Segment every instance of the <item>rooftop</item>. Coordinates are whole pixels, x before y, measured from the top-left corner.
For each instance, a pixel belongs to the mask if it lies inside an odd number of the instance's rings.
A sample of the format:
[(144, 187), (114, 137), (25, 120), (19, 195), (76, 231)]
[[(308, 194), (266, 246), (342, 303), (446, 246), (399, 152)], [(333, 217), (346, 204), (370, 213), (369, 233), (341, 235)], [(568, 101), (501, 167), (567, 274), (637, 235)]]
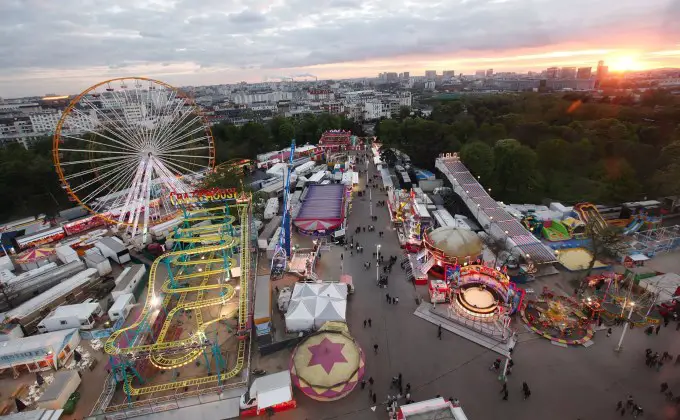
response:
[(61, 330), (44, 334), (41, 334), (0, 342), (0, 365), (5, 364), (7, 357), (19, 353), (28, 354), (51, 347), (53, 351), (58, 352), (65, 344), (67, 340), (73, 333), (77, 333), (77, 329), (71, 329)]
[(99, 304), (92, 302), (84, 302), (84, 303), (69, 305), (63, 305), (56, 308), (47, 318), (53, 317), (56, 318), (63, 318), (70, 317), (74, 316), (80, 318), (86, 318), (90, 316), (99, 306)]
[(90, 281), (98, 276), (98, 271), (92, 267), (82, 271), (50, 289), (3, 314), (0, 314), (0, 318), (19, 319), (30, 314), (35, 312), (59, 297), (69, 293), (76, 288)]

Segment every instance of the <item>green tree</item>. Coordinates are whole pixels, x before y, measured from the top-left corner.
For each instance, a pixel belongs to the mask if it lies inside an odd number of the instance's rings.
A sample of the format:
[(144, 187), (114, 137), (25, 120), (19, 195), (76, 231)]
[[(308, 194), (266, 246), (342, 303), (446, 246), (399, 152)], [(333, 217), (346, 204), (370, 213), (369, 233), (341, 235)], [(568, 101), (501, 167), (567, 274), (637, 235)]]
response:
[(536, 153), (530, 148), (521, 144), (516, 139), (505, 139), (497, 142), (494, 148), (495, 176), (501, 189), (501, 194), (506, 194), (511, 191), (515, 193), (532, 189), (535, 185), (537, 157)]
[(481, 181), (486, 184), (493, 184), (492, 180), (494, 168), (494, 153), (492, 148), (484, 142), (476, 141), (464, 145), (461, 150), (461, 159), (473, 175), (479, 176)]

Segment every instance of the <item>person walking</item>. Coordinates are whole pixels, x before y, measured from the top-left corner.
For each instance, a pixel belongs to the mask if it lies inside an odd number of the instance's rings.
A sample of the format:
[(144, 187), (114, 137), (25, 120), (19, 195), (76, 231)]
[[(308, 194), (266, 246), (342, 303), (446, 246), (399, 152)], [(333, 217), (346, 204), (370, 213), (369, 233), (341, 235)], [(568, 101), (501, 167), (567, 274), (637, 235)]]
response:
[(362, 390), (365, 389), (366, 384), (366, 380), (362, 380), (361, 383), (361, 388)]
[(502, 400), (507, 401), (508, 399), (509, 393), (507, 389), (505, 389), (503, 393), (503, 397)]
[(524, 400), (526, 400), (531, 394), (528, 384), (525, 382), (523, 382), (522, 389), (523, 387)]
[(373, 393), (372, 398), (373, 404), (376, 404), (377, 398), (376, 393)]
[(374, 354), (378, 354), (378, 346), (379, 348), (378, 344), (374, 344)]
[(507, 387), (507, 382), (504, 382), (501, 390), (500, 393), (504, 394), (508, 392)]
[(368, 381), (371, 387), (372, 387), (374, 383), (374, 379), (371, 377), (373, 376), (369, 377)]
[(442, 327), (440, 323), (438, 326), (438, 331), (437, 336), (440, 341), (442, 337)]
[(372, 326), (372, 319), (370, 318), (369, 317), (368, 322), (369, 328), (373, 327)]
[(344, 258), (344, 253), (341, 253), (341, 262)]
[(364, 320), (363, 323), (363, 327), (366, 328), (367, 324), (367, 320)]
[(612, 333), (612, 329), (610, 326), (607, 331), (607, 332), (606, 336), (609, 337), (610, 337)]
[(657, 325), (655, 329), (655, 334), (658, 335), (661, 327), (661, 325)]

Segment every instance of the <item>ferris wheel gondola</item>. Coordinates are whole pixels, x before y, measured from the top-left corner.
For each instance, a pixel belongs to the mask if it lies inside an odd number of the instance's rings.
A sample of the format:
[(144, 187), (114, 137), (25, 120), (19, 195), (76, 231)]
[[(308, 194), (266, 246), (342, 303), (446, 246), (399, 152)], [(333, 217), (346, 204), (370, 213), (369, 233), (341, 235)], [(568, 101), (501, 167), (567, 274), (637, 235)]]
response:
[(199, 179), (214, 168), (215, 158), (214, 141), (208, 124), (195, 103), (177, 89), (163, 82), (145, 78), (119, 78), (102, 82), (89, 88), (73, 99), (58, 122), (53, 142), (53, 158), (62, 186), (71, 199), (95, 214), (99, 214), (112, 224), (123, 226), (131, 238), (141, 234), (145, 243), (149, 226), (166, 218), (175, 211), (168, 199), (170, 192), (187, 193), (194, 189), (188, 179)]

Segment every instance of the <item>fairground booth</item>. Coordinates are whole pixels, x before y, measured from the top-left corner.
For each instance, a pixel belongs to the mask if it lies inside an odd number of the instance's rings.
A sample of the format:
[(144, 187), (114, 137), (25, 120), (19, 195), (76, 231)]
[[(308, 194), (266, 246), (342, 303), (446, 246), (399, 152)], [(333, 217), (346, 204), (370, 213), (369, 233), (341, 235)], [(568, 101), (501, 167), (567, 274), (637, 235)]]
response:
[(49, 369), (57, 369), (63, 366), (80, 342), (81, 338), (78, 329), (67, 329), (44, 334), (12, 339), (1, 343), (0, 348), (0, 371), (11, 370), (15, 377), (25, 372), (34, 372)]
[(319, 236), (324, 236), (332, 234), (335, 231), (342, 228), (346, 213), (346, 206), (349, 201), (349, 195), (352, 191), (342, 184), (328, 184), (326, 185), (310, 185), (299, 212), (297, 216), (293, 219), (293, 224), (299, 232), (306, 235)]
[(424, 198), (424, 194), (417, 194), (413, 188), (408, 192), (404, 190), (399, 190), (388, 193), (388, 198), (392, 198), (396, 204), (394, 205), (395, 211), (393, 219), (398, 231), (400, 243), (404, 247), (410, 252), (416, 252), (421, 248), (423, 237), (423, 233), (432, 226), (432, 217), (427, 209), (427, 205)]
[(323, 133), (318, 143), (317, 147), (323, 150), (325, 153), (349, 150), (352, 145), (352, 140), (351, 142), (352, 134), (350, 130), (330, 130)]
[(427, 263), (431, 258), (431, 262), (425, 266), (432, 266), (429, 270), (430, 274), (443, 280), (448, 267), (452, 267), (476, 263), (478, 264), (482, 261), (483, 243), (479, 236), (475, 233), (469, 230), (446, 226), (424, 232), (423, 238), (423, 245), (429, 252), (425, 257)]

